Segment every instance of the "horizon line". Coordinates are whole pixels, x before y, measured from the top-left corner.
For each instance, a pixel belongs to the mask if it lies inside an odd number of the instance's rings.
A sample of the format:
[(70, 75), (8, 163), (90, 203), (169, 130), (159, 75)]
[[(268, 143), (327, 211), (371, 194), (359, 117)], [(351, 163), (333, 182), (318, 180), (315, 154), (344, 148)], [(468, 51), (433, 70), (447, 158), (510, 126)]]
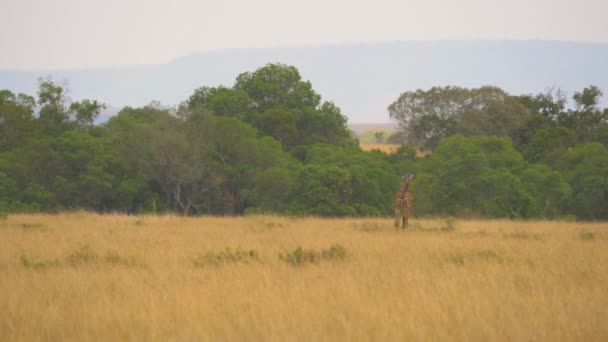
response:
[(236, 47), (194, 51), (187, 54), (173, 57), (167, 60), (154, 63), (144, 64), (129, 64), (109, 66), (65, 67), (54, 68), (36, 67), (25, 68), (21, 67), (11, 68), (4, 68), (0, 67), (0, 72), (54, 72), (77, 71), (140, 68), (146, 68), (169, 65), (183, 59), (198, 56), (230, 52), (256, 51), (280, 49), (315, 48), (366, 45), (401, 44), (424, 43), (469, 43), (473, 42), (478, 43), (504, 42), (523, 43), (552, 43), (586, 45), (604, 45), (608, 46), (608, 41), (582, 41), (534, 38), (526, 39), (494, 39), (485, 38), (481, 39), (429, 39), (425, 40), (421, 39), (373, 41), (368, 42), (362, 41), (352, 41), (325, 43), (292, 45), (280, 45), (261, 47)]

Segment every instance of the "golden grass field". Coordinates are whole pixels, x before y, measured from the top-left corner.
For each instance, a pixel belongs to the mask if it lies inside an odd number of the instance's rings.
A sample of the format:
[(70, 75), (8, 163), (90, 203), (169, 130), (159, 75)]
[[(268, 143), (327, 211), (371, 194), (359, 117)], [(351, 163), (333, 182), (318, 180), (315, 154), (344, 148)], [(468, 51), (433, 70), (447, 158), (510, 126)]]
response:
[(401, 145), (399, 144), (360, 144), (360, 148), (364, 151), (370, 151), (376, 149), (386, 153), (389, 154), (395, 153)]
[[(608, 223), (522, 222), (503, 220), (456, 221), (454, 230), (448, 231), (445, 220), (413, 220), (410, 231), (394, 230), (391, 219), (345, 219), (289, 218), (266, 216), (232, 218), (104, 215), (78, 213), (54, 215), (11, 215), (0, 223), (0, 341), (114, 341), (131, 340), (154, 341), (257, 341), (327, 340), (388, 341), (426, 340), (445, 341), (608, 341)], [(336, 245), (347, 251), (345, 258), (328, 253), (315, 263), (294, 266), (278, 258), (299, 247), (320, 252)], [(231, 253), (220, 254), (229, 246)]]

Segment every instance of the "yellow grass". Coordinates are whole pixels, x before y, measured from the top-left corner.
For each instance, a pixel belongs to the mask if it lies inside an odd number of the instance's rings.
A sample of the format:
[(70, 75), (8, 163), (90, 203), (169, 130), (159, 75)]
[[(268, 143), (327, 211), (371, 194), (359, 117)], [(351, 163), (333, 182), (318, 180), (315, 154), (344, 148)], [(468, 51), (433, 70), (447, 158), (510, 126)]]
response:
[(397, 150), (401, 145), (397, 144), (360, 144), (361, 149), (364, 151), (370, 151), (376, 149), (389, 154), (395, 153)]
[[(360, 148), (364, 151), (380, 150), (381, 151), (388, 154), (393, 154), (398, 150), (401, 145), (399, 144), (360, 144)], [(421, 149), (422, 148), (416, 148), (416, 155), (419, 157), (423, 157), (430, 156), (432, 152)]]
[[(456, 221), (456, 230), (445, 232), (438, 229), (446, 224), (440, 220), (414, 220), (411, 225), (417, 230), (395, 231), (389, 219), (294, 219), (277, 217), (209, 218), (103, 216), (82, 213), (51, 216), (37, 215), (12, 215), (0, 223), (0, 341), (46, 341), (131, 340), (154, 341), (244, 340), (283, 341), (358, 340), (513, 341), (608, 341), (608, 224), (550, 222)], [(349, 251), (345, 260), (324, 260), (295, 268), (277, 257), (298, 247), (320, 251), (338, 243)], [(259, 261), (194, 266), (193, 260), (207, 252), (219, 252), (227, 248), (258, 251)]]

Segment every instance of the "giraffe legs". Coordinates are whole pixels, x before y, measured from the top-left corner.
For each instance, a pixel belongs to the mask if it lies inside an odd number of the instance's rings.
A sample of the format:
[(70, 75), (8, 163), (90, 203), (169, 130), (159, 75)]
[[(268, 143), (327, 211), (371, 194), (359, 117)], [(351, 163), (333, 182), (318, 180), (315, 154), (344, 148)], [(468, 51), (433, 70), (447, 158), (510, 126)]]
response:
[(401, 221), (401, 228), (404, 229), (408, 226), (408, 221), (407, 208), (405, 207), (395, 207), (395, 220), (394, 227), (399, 229), (400, 223), (399, 221)]
[(395, 206), (395, 219), (394, 226), (395, 228), (399, 228), (399, 219), (401, 215), (401, 211), (399, 207), (397, 206)]

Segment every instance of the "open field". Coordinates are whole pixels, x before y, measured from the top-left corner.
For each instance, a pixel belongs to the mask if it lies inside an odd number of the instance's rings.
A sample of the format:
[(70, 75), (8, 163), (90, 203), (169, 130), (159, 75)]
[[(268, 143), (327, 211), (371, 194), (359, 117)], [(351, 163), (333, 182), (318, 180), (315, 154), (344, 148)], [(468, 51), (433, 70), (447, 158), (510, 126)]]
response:
[(389, 154), (396, 152), (401, 145), (397, 144), (360, 144), (361, 149), (364, 151), (370, 151), (376, 149)]
[(11, 215), (0, 224), (0, 341), (31, 341), (144, 340), (148, 341), (249, 340), (393, 340), (608, 341), (608, 223), (548, 222), (412, 220), (412, 230), (396, 231), (390, 219), (303, 219), (266, 216), (234, 218), (186, 218), (173, 216), (143, 217), (80, 213), (56, 215)]
[[(364, 151), (371, 151), (376, 149), (388, 154), (392, 154), (396, 152), (401, 146), (400, 144), (359, 144), (360, 148)], [(419, 148), (416, 151), (417, 156), (420, 157), (430, 156), (432, 152), (423, 150)]]

